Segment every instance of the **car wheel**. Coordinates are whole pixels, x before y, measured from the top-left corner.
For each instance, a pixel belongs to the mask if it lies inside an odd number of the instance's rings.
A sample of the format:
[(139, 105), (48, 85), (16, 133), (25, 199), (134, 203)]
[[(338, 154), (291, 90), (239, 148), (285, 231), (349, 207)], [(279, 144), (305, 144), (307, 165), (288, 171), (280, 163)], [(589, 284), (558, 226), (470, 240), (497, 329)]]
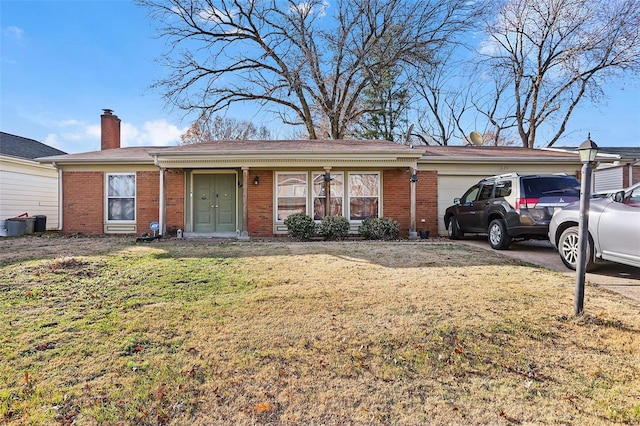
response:
[[(579, 249), (578, 226), (572, 226), (574, 227), (567, 228), (561, 235), (558, 242), (558, 251), (563, 262), (569, 269), (575, 270), (577, 265)], [(596, 266), (594, 262), (593, 244), (589, 237), (587, 244), (587, 253), (586, 270), (591, 271)]]
[(490, 245), (493, 249), (499, 250), (503, 250), (508, 248), (512, 238), (508, 235), (505, 222), (501, 219), (495, 219), (489, 224), (488, 234), (488, 238)]
[(460, 229), (456, 218), (455, 217), (451, 217), (447, 231), (448, 231), (448, 235), (449, 239), (456, 240), (461, 238), (464, 234)]

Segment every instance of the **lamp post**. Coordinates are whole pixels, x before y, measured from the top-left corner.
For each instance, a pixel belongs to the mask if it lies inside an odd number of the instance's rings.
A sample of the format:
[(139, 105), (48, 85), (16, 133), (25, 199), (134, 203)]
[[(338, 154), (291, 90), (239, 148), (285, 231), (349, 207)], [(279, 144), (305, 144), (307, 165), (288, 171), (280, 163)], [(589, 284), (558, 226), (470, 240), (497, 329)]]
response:
[(587, 139), (577, 149), (580, 155), (580, 159), (583, 164), (581, 174), (580, 208), (579, 213), (578, 246), (578, 254), (576, 268), (575, 310), (575, 315), (578, 316), (583, 313), (587, 249), (588, 239), (588, 225), (592, 175), (592, 164), (595, 160), (598, 151), (598, 147), (590, 138), (590, 133)]

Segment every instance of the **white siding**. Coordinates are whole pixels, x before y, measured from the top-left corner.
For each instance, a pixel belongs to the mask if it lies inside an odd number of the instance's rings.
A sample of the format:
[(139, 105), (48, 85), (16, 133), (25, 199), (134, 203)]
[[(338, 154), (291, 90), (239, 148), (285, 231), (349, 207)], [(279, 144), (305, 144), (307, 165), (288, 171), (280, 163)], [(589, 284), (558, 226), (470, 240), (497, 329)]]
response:
[(19, 159), (11, 157), (0, 157), (0, 219), (4, 219), (27, 213), (31, 216), (40, 215), (47, 215), (46, 226), (48, 230), (58, 229), (58, 171), (50, 165), (43, 165), (31, 160)]

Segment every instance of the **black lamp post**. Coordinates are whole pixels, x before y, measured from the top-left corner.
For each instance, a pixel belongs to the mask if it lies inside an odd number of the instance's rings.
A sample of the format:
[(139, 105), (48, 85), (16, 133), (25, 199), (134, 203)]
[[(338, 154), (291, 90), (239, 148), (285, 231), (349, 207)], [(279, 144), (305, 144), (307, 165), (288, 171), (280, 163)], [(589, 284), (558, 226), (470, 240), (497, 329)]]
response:
[(583, 164), (581, 172), (581, 181), (580, 204), (579, 218), (578, 241), (578, 253), (576, 269), (575, 308), (575, 315), (577, 316), (583, 313), (587, 248), (588, 240), (588, 225), (592, 175), (592, 165), (595, 161), (598, 151), (598, 147), (590, 138), (590, 133), (587, 139), (577, 149), (580, 155), (580, 159)]

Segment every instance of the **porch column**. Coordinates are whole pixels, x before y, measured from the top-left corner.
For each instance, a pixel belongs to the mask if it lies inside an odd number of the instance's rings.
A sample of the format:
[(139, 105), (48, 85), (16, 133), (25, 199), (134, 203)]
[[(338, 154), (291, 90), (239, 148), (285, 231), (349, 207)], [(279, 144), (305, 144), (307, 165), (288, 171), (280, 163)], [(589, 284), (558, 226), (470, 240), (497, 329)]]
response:
[(331, 167), (324, 167), (325, 174), (324, 178), (325, 190), (325, 216), (331, 216), (331, 182), (330, 175)]
[(166, 212), (165, 189), (165, 168), (159, 168), (159, 231), (160, 235), (165, 236), (166, 234), (166, 221), (165, 216)]
[(249, 167), (244, 166), (242, 167), (243, 183), (243, 198), (242, 221), (242, 226), (241, 239), (249, 239), (248, 226), (248, 202), (249, 180)]
[(416, 225), (416, 198), (417, 174), (417, 169), (410, 169), (411, 173), (410, 184), (410, 219), (409, 238), (413, 239), (417, 238)]

